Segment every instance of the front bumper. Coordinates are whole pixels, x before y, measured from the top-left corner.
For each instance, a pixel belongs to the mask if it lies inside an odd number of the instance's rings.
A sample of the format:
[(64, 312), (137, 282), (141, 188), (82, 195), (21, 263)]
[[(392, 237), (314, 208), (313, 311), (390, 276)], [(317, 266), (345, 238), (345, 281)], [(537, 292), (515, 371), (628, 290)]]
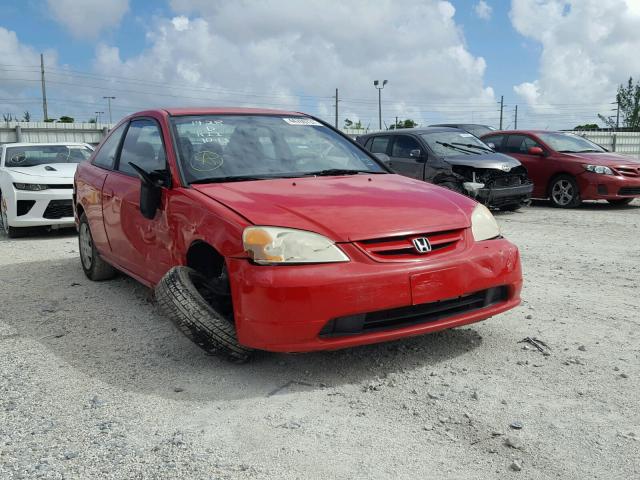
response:
[(633, 177), (613, 175), (606, 175), (587, 172), (576, 176), (580, 191), (581, 198), (584, 200), (612, 200), (630, 198), (640, 198), (640, 177)]
[(74, 222), (72, 207), (73, 189), (51, 189), (40, 191), (31, 191), (13, 189), (13, 201), (7, 201), (7, 215), (9, 226), (16, 227), (55, 226), (62, 227), (73, 226)]
[[(227, 259), (231, 282), (238, 340), (246, 346), (269, 351), (296, 352), (336, 349), (391, 340), (428, 333), (480, 321), (519, 305), (522, 282), (519, 253), (516, 247), (504, 238), (475, 243), (471, 239), (463, 251), (416, 262), (389, 263), (372, 261), (352, 245), (340, 245), (353, 261), (337, 264), (286, 266), (258, 266), (245, 259)], [(440, 318), (416, 319), (409, 324), (348, 335), (326, 335), (326, 326), (336, 319), (350, 316), (395, 310), (414, 306), (419, 309), (425, 305), (442, 300), (461, 298), (495, 287), (504, 287), (505, 295), (498, 301), (473, 310), (455, 312)]]
[(497, 207), (507, 205), (524, 203), (530, 199), (533, 191), (534, 186), (532, 182), (528, 184), (508, 187), (495, 187), (479, 189), (476, 198), (479, 201), (488, 206)]

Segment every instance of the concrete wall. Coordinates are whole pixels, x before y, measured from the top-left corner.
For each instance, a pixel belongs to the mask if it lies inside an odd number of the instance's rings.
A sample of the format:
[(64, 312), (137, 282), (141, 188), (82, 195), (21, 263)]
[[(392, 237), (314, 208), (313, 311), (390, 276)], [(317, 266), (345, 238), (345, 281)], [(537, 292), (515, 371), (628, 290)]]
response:
[(95, 145), (99, 143), (112, 126), (108, 124), (76, 123), (57, 123), (35, 122), (0, 122), (0, 144), (18, 142), (34, 142), (38, 143), (57, 142), (82, 142)]

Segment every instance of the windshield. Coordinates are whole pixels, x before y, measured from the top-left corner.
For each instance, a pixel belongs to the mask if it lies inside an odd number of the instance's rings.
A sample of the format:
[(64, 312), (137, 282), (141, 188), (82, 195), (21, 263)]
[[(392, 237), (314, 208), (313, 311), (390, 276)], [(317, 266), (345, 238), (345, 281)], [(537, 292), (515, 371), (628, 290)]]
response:
[(421, 136), (435, 154), (442, 157), (479, 154), (483, 152), (490, 152), (494, 151), (478, 138), (469, 133), (462, 131), (441, 131), (443, 132), (423, 133)]
[(308, 117), (249, 115), (208, 115), (174, 117), (173, 121), (182, 169), (188, 183), (226, 181), (316, 175), (335, 175), (364, 173), (386, 173), (385, 169), (354, 145), (329, 128)]
[(492, 127), (480, 125), (466, 125), (462, 128), (475, 136), (479, 137), (492, 132), (496, 130)]
[(563, 133), (541, 133), (537, 136), (552, 149), (559, 152), (574, 153), (583, 152), (581, 153), (592, 152), (606, 152), (603, 148), (596, 144), (582, 137), (576, 135)]
[(47, 164), (66, 163), (78, 163), (89, 158), (93, 152), (89, 147), (81, 145), (42, 145), (8, 147), (6, 150), (5, 163), (5, 167), (30, 167)]

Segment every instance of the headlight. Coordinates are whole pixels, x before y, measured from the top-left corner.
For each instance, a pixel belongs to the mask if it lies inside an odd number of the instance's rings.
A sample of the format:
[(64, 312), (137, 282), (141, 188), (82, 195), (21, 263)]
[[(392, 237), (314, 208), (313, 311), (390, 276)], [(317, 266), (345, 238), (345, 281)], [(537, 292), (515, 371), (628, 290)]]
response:
[(13, 183), (14, 187), (19, 190), (24, 190), (37, 191), (46, 190), (49, 186), (45, 184), (40, 184), (18, 183)]
[(614, 175), (614, 173), (609, 167), (597, 165), (584, 165), (585, 169), (590, 172), (599, 174), (610, 175)]
[(471, 218), (473, 236), (476, 242), (497, 237), (500, 235), (500, 229), (494, 217), (487, 207), (481, 204), (478, 204), (473, 211)]
[(322, 263), (345, 262), (350, 260), (330, 239), (312, 232), (285, 228), (256, 226), (246, 228), (243, 233), (243, 243), (245, 249), (257, 264), (302, 263)]

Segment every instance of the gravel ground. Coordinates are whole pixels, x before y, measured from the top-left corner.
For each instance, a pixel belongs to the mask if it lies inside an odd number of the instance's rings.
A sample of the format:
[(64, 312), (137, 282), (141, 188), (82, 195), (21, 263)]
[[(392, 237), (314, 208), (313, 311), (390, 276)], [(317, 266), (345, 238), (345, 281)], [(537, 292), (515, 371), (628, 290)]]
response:
[[(473, 479), (502, 478), (623, 479), (640, 478), (640, 362), (639, 323), (640, 201), (622, 209), (594, 203), (571, 211), (552, 209), (543, 203), (516, 213), (497, 215), (506, 235), (521, 247), (525, 279), (522, 307), (472, 326), (398, 342), (334, 352), (299, 355), (261, 354), (249, 365), (238, 366), (204, 355), (161, 316), (147, 289), (125, 276), (105, 283), (91, 283), (83, 275), (78, 258), (76, 237), (71, 233), (51, 233), (19, 240), (0, 241), (0, 478), (103, 479), (147, 478), (230, 479), (430, 478)], [(521, 339), (534, 337), (548, 344), (543, 353)]]

